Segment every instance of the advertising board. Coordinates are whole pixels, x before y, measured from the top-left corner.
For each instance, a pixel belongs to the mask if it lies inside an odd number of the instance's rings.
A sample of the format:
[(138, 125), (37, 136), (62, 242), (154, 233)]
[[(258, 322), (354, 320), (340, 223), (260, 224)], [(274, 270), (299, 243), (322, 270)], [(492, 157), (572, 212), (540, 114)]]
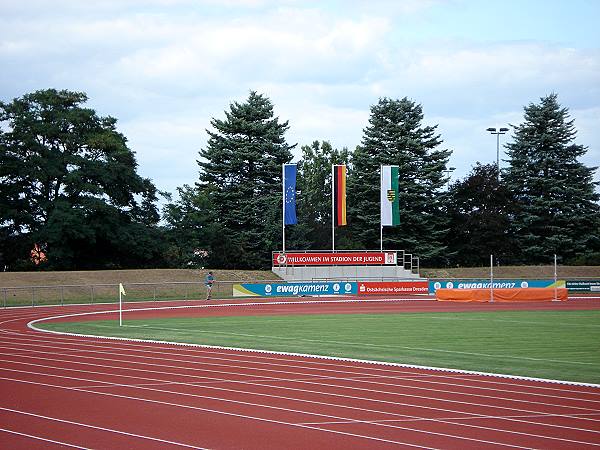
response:
[[(501, 279), (493, 281), (493, 289), (538, 288), (550, 288), (552, 287), (565, 288), (565, 280), (558, 280), (555, 287), (554, 280), (534, 280), (514, 279), (510, 280)], [(429, 281), (429, 292), (434, 294), (437, 289), (443, 288), (450, 289), (490, 289), (490, 280), (481, 280), (467, 279), (465, 280), (441, 280)]]
[(311, 296), (349, 295), (357, 293), (357, 282), (314, 282), (312, 283), (278, 283), (256, 284), (237, 284), (233, 285), (233, 297), (249, 296), (270, 297)]
[(398, 294), (428, 294), (429, 290), (428, 281), (409, 281), (405, 282), (358, 282), (358, 295), (375, 295)]
[(567, 289), (571, 292), (596, 292), (600, 293), (600, 280), (567, 280), (566, 285)]

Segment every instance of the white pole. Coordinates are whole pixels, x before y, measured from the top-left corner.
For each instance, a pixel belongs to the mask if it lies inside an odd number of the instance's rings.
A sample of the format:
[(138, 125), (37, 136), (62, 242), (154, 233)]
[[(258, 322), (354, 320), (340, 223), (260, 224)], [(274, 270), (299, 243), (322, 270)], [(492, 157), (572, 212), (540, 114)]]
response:
[(494, 302), (494, 297), (493, 278), (493, 255), (490, 255), (490, 292), (491, 296), (490, 301), (493, 302)]
[(332, 166), (331, 188), (332, 214), (332, 251), (335, 251), (335, 200), (334, 195), (335, 197), (334, 186), (334, 170), (335, 166), (333, 164)]
[(282, 164), (282, 252), (285, 253), (285, 205), (286, 201), (285, 184), (285, 164)]
[(558, 255), (554, 254), (554, 301), (556, 301), (558, 300), (557, 295), (557, 256)]
[(122, 326), (122, 294), (121, 285), (119, 285), (119, 326)]
[[(383, 205), (380, 204), (380, 252), (383, 252), (383, 230), (382, 217), (381, 219)], [(380, 189), (382, 188), (383, 180), (383, 173), (382, 165), (380, 165)], [(381, 197), (381, 192), (380, 195), (380, 203), (382, 202)]]

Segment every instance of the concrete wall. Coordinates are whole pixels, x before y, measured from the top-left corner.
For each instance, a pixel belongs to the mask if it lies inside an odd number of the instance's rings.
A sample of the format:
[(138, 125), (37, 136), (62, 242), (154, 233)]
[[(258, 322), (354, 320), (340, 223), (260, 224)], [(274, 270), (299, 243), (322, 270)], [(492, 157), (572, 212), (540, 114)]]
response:
[(272, 271), (286, 281), (319, 281), (326, 280), (343, 281), (347, 280), (376, 281), (392, 281), (414, 279), (412, 280), (422, 279), (418, 274), (414, 274), (410, 271), (406, 270), (401, 266), (331, 266), (315, 267), (305, 266), (301, 267), (289, 266), (281, 266), (279, 267), (272, 267)]

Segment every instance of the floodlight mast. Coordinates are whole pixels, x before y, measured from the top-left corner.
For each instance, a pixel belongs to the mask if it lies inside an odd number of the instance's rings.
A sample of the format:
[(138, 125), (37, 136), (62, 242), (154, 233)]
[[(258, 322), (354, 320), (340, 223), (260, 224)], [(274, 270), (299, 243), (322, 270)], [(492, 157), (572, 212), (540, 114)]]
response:
[(447, 178), (447, 189), (449, 192), (450, 188), (450, 176), (453, 171), (457, 169), (454, 167), (450, 167), (447, 169), (442, 171), (446, 174)]
[(497, 139), (497, 156), (496, 160), (497, 172), (497, 179), (499, 183), (500, 176), (499, 155), (499, 135), (504, 134), (509, 131), (509, 129), (504, 127), (499, 127), (501, 128), (497, 129), (495, 127), (491, 127), (486, 129), (486, 131), (490, 132), (492, 135), (496, 135)]

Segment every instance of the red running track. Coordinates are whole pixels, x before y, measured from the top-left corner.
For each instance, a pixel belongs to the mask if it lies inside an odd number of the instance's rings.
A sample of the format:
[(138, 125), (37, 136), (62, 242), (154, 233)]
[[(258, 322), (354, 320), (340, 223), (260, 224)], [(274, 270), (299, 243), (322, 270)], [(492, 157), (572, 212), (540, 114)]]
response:
[[(379, 364), (225, 349), (56, 335), (35, 331), (26, 326), (31, 320), (63, 314), (113, 310), (115, 305), (93, 305), (0, 310), (0, 448), (109, 448), (113, 449), (194, 448), (296, 449), (413, 448), (473, 449), (512, 448), (576, 449), (600, 447), (600, 387)], [(322, 302), (246, 303), (224, 306), (222, 302), (184, 303), (193, 308), (127, 312), (127, 317), (149, 315), (203, 315), (436, 311), (508, 309), (600, 309), (600, 299), (587, 298), (558, 303), (528, 304), (442, 304), (429, 300), (384, 300), (369, 302)], [(106, 319), (117, 317), (114, 312), (105, 315)], [(158, 304), (134, 305), (138, 308)]]

